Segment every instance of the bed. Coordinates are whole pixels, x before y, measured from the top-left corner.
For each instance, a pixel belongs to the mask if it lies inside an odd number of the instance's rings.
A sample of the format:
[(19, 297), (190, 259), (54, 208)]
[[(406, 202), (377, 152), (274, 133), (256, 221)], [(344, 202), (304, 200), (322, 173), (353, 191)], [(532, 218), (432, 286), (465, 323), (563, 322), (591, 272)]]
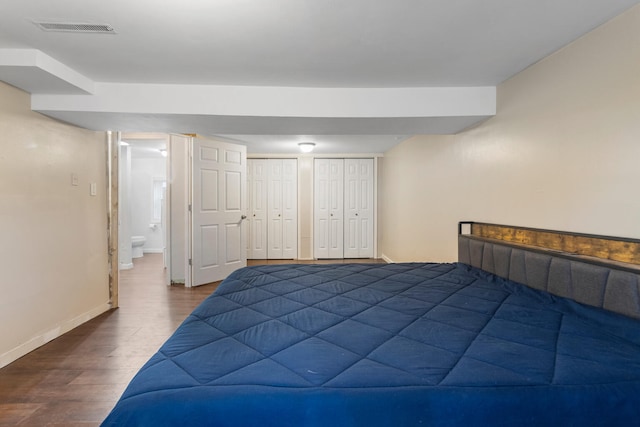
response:
[[(233, 273), (185, 321), (133, 379), (103, 426), (209, 425), (214, 426), (407, 426), (539, 426), (543, 425), (582, 426), (639, 425), (640, 419), (640, 271), (631, 258), (621, 261), (608, 249), (607, 260), (573, 250), (546, 248), (473, 231), (488, 229), (486, 224), (460, 223), (458, 263), (272, 265), (244, 268)], [(640, 242), (626, 239), (605, 238), (631, 253)], [(600, 237), (559, 233), (561, 241), (573, 237)]]

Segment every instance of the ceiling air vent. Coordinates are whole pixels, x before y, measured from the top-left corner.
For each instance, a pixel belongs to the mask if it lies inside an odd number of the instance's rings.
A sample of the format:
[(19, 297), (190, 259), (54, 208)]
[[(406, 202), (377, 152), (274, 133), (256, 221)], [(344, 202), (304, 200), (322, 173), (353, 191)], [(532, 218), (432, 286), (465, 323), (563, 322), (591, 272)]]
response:
[(107, 24), (72, 23), (56, 22), (49, 22), (33, 21), (35, 25), (36, 25), (44, 31), (53, 32), (69, 32), (90, 33), (111, 34), (115, 34), (113, 27)]

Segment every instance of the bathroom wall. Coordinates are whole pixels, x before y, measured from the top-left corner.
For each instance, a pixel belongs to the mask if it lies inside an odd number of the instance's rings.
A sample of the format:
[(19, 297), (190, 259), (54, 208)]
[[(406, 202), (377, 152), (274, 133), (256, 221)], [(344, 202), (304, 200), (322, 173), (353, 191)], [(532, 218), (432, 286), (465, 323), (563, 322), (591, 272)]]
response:
[[(131, 235), (143, 236), (147, 239), (142, 251), (146, 253), (162, 253), (164, 248), (163, 237), (163, 228), (161, 223), (154, 223), (153, 214), (153, 187), (155, 179), (166, 180), (166, 159), (162, 157), (150, 158), (139, 158), (133, 157), (131, 163), (131, 193), (130, 198), (131, 220)], [(154, 228), (150, 227), (152, 223), (156, 226)]]
[(131, 237), (131, 217), (130, 204), (131, 182), (131, 146), (119, 145), (119, 167), (118, 190), (119, 203), (118, 222), (118, 251), (119, 269), (129, 269), (133, 268)]
[[(2, 143), (0, 154), (0, 323), (0, 368), (5, 365), (109, 309), (107, 221), (107, 158), (105, 133), (88, 131), (55, 121), (30, 110), (30, 94), (0, 82), (0, 132)], [(90, 183), (96, 183), (96, 196), (90, 194)]]

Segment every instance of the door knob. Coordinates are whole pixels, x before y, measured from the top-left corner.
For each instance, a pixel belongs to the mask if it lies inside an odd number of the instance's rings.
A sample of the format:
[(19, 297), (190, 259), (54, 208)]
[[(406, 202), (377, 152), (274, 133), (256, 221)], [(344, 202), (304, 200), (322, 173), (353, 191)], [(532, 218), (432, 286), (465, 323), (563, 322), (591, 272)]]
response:
[(247, 218), (247, 216), (246, 215), (242, 215), (241, 218), (241, 220), (243, 220)]

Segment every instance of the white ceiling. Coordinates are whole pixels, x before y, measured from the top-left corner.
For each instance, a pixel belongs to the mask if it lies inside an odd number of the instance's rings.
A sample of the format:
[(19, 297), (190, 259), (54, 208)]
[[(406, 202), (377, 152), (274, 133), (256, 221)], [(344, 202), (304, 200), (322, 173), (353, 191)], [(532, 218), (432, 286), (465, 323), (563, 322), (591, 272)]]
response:
[[(100, 2), (81, 0), (4, 0), (0, 17), (0, 79), (32, 93), (33, 109), (86, 128), (105, 130), (185, 132), (213, 135), (223, 133), (229, 138), (247, 142), (250, 152), (278, 152), (304, 138), (331, 145), (325, 152), (349, 152), (384, 151), (408, 135), (419, 133), (455, 133), (495, 114), (495, 96), (476, 89), (493, 89), (501, 82), (634, 5), (640, 0), (268, 0), (165, 0), (113, 0)], [(117, 34), (43, 32), (32, 21), (110, 24)], [(424, 88), (443, 88), (437, 94)]]

